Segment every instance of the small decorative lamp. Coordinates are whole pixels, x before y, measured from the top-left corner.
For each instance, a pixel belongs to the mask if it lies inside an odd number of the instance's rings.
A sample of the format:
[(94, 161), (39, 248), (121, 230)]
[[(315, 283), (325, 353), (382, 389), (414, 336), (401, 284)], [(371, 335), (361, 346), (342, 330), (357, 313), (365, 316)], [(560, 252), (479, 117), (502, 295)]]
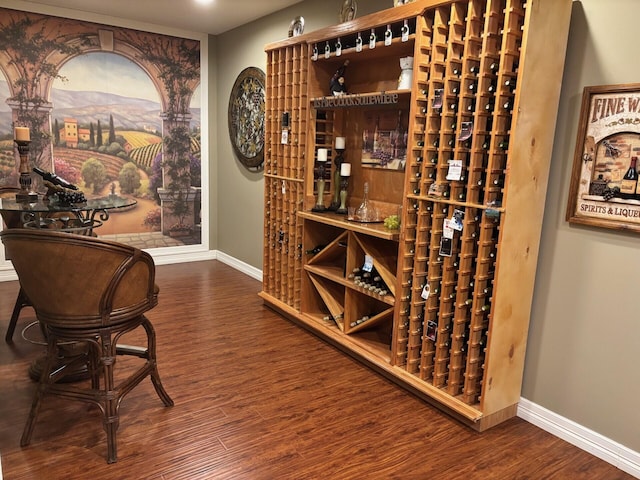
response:
[(30, 132), (28, 127), (14, 127), (14, 141), (17, 146), (20, 159), (19, 174), (20, 172), (19, 182), (21, 191), (16, 194), (16, 201), (19, 202), (32, 203), (37, 202), (38, 197), (36, 193), (31, 191), (31, 186), (32, 180), (29, 166), (30, 138)]
[(328, 210), (336, 211), (340, 205), (340, 195), (341, 173), (341, 166), (344, 161), (343, 155), (345, 150), (346, 142), (345, 137), (336, 137), (335, 144), (336, 155), (334, 159), (334, 164), (333, 187), (334, 191), (333, 200)]
[(325, 179), (324, 180), (325, 172), (325, 166), (327, 161), (328, 155), (328, 150), (325, 148), (319, 148), (317, 152), (317, 161), (318, 165), (316, 169), (317, 200), (315, 205), (312, 209), (313, 212), (322, 212), (326, 211), (323, 198), (324, 197)]
[(340, 205), (336, 212), (336, 213), (345, 214), (347, 213), (347, 189), (350, 175), (351, 175), (351, 163), (342, 163), (340, 170)]

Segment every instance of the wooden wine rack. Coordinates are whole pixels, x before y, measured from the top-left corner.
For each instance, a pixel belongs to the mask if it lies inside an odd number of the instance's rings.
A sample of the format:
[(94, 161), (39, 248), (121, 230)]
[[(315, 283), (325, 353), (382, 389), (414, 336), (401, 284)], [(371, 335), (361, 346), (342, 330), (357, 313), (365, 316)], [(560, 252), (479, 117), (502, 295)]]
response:
[[(264, 264), (263, 290), (267, 294), (296, 309), (300, 309), (302, 261), (302, 224), (297, 215), (303, 204), (305, 159), (308, 101), (306, 96), (308, 71), (308, 48), (303, 44), (295, 43), (269, 52), (267, 63), (265, 119), (265, 185)], [(286, 111), (288, 115), (288, 136), (286, 144), (282, 142), (283, 115)]]
[[(519, 397), (542, 218), (571, 7), (571, 0), (480, 0), (448, 1), (422, 0), (267, 46), (267, 148), (264, 297), (265, 302), (430, 402), (481, 431), (515, 415)], [(360, 205), (364, 183), (369, 184), (369, 202), (384, 217), (401, 211), (401, 230), (388, 230), (382, 225), (347, 221), (343, 214), (310, 211), (319, 201), (327, 206), (336, 195), (334, 141), (339, 136), (346, 137), (345, 161), (352, 163), (348, 189), (350, 207)], [(401, 169), (372, 168), (362, 162), (366, 121), (379, 109), (381, 117), (398, 117), (395, 139), (406, 138), (406, 155)], [(280, 146), (281, 130), (279, 119), (284, 110), (296, 113), (298, 142)], [(345, 64), (348, 93), (337, 102), (327, 91), (332, 74)], [(411, 89), (398, 90), (399, 58), (414, 56)], [(364, 265), (375, 266), (382, 289), (355, 281), (351, 276)], [(329, 149), (328, 162), (318, 166), (317, 148)], [(319, 170), (324, 172), (324, 196), (317, 189)], [(289, 85), (289, 78), (299, 78), (300, 86)], [(456, 175), (451, 165), (461, 167)]]

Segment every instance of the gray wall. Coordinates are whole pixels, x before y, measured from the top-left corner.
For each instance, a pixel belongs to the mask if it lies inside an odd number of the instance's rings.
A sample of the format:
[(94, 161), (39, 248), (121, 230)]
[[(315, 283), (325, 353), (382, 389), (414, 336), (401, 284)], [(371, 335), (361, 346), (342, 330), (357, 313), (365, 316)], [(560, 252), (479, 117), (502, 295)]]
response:
[[(571, 226), (565, 220), (565, 216), (582, 92), (585, 86), (640, 82), (640, 69), (633, 49), (637, 44), (637, 19), (640, 14), (640, 3), (636, 0), (583, 0), (574, 3), (544, 220), (522, 396), (534, 402), (639, 452), (640, 446), (638, 403), (640, 396), (640, 378), (638, 358), (640, 333), (640, 319), (637, 306), (640, 265), (638, 236), (601, 229)], [(545, 81), (543, 71), (539, 80)]]
[[(252, 266), (262, 270), (263, 208), (263, 195), (264, 181), (262, 173), (253, 173), (244, 168), (234, 155), (229, 139), (227, 116), (229, 96), (235, 79), (244, 68), (251, 66), (258, 67), (266, 72), (266, 55), (264, 45), (286, 39), (291, 20), (298, 16), (305, 17), (305, 33), (338, 23), (341, 0), (307, 0), (298, 4), (219, 36), (217, 50), (210, 52), (210, 63), (217, 63), (218, 75), (215, 94), (218, 98), (218, 109), (211, 117), (212, 129), (216, 129), (218, 140), (216, 149), (217, 161), (217, 199), (211, 199), (217, 205), (219, 217), (216, 230), (218, 250)], [(393, 6), (393, 0), (360, 0), (358, 4), (358, 17)]]
[[(640, 391), (637, 357), (640, 326), (635, 302), (639, 289), (640, 256), (636, 257), (638, 237), (600, 229), (571, 227), (564, 221), (582, 90), (585, 85), (629, 83), (639, 80), (640, 68), (631, 47), (637, 45), (637, 19), (640, 15), (640, 2), (636, 0), (584, 0), (574, 3), (567, 59), (547, 198), (522, 395), (533, 402), (639, 452), (640, 442), (637, 405)], [(232, 85), (239, 72), (247, 66), (265, 67), (264, 45), (285, 38), (291, 19), (302, 14), (307, 21), (306, 32), (336, 23), (341, 1), (324, 2), (307, 0), (295, 6), (220, 36), (215, 50), (211, 50), (211, 63), (217, 64), (218, 76), (214, 82), (219, 109), (210, 119), (218, 137), (215, 154), (217, 158), (217, 205), (219, 217), (216, 230), (218, 250), (257, 268), (262, 269), (263, 174), (248, 173), (233, 156), (227, 129), (227, 103)], [(361, 1), (358, 16), (392, 6), (392, 0)], [(539, 81), (547, 81), (543, 71)]]

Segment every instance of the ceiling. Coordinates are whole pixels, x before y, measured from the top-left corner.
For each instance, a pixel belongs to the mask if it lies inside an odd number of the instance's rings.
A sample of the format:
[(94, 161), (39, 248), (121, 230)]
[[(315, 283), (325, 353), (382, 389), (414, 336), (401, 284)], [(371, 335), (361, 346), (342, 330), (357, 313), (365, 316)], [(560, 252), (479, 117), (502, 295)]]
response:
[(217, 35), (264, 16), (300, 2), (301, 0), (214, 0), (209, 4), (205, 5), (195, 0), (57, 0), (32, 0), (31, 3), (65, 8), (115, 17), (125, 18), (137, 21), (185, 30)]

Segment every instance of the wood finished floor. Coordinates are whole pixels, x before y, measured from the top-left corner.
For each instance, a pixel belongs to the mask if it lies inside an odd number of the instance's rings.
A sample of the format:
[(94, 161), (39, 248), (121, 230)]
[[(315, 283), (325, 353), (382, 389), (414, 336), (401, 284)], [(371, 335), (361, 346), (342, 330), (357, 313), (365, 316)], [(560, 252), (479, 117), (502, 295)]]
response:
[[(106, 464), (106, 439), (97, 409), (87, 404), (46, 397), (30, 447), (20, 448), (19, 441), (35, 386), (26, 373), (29, 364), (43, 349), (25, 342), (17, 331), (14, 346), (0, 343), (0, 449), (4, 480), (41, 479), (87, 480), (314, 479), (566, 479), (613, 480), (633, 477), (516, 417), (481, 434), (460, 424), (264, 306), (258, 295), (260, 283), (217, 261), (158, 266), (159, 305), (148, 314), (157, 331), (160, 375), (176, 406), (165, 409), (147, 379), (121, 403), (117, 464)], [(0, 282), (0, 329), (3, 336), (18, 289), (17, 282)], [(24, 310), (17, 330), (35, 318), (32, 309)], [(121, 360), (124, 371), (132, 366)]]

